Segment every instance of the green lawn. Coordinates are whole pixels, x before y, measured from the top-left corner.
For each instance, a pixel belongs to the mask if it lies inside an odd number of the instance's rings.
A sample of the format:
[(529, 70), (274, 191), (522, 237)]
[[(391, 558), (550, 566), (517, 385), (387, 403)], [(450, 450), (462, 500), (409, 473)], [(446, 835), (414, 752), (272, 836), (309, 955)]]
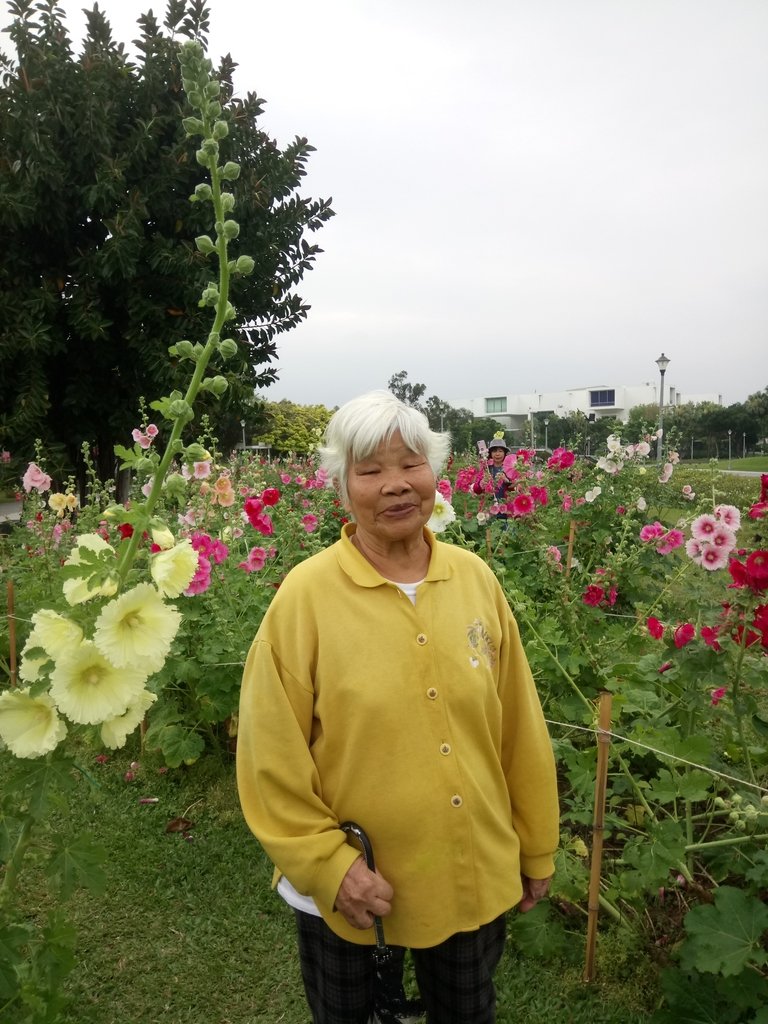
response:
[[(107, 765), (88, 765), (100, 785), (94, 792), (83, 778), (64, 827), (89, 831), (108, 851), (106, 894), (76, 893), (71, 902), (71, 916), (79, 936), (77, 963), (67, 985), (71, 1001), (62, 1024), (255, 1024), (309, 1024), (296, 959), (292, 914), (270, 889), (271, 867), (241, 819), (231, 764), (222, 768), (212, 759), (188, 769), (165, 773), (143, 762), (133, 783), (122, 778), (135, 753), (116, 756)], [(583, 984), (583, 937), (578, 934), (568, 961), (525, 958), (511, 946), (498, 972), (499, 1024), (635, 1024), (647, 1020), (656, 996), (654, 970), (644, 955), (623, 947), (613, 936), (600, 937), (597, 956), (598, 982)], [(182, 816), (194, 821), (187, 839), (179, 832), (166, 832), (167, 822)], [(29, 912), (39, 909), (44, 900), (34, 884), (23, 895)], [(138, 803), (146, 796), (158, 797), (157, 804)]]

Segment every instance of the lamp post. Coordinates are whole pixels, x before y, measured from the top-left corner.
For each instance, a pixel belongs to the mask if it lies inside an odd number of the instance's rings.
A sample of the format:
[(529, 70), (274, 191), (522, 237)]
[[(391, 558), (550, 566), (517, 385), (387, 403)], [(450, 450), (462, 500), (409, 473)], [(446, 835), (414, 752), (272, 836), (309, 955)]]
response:
[(662, 458), (663, 417), (664, 395), (664, 379), (665, 373), (670, 361), (662, 352), (661, 356), (656, 360), (656, 364), (659, 369), (660, 375), (659, 414), (659, 433), (657, 439), (657, 463), (661, 464)]
[(732, 447), (731, 449), (732, 435), (732, 429), (728, 429), (728, 466), (729, 470), (731, 467)]
[(246, 423), (245, 419), (240, 419), (240, 423), (242, 430), (242, 444), (244, 450), (246, 445), (245, 427)]
[(744, 431), (742, 434), (742, 458), (746, 458), (746, 434)]
[(548, 431), (549, 419), (545, 417), (544, 422), (545, 431), (544, 438), (544, 448), (548, 450)]

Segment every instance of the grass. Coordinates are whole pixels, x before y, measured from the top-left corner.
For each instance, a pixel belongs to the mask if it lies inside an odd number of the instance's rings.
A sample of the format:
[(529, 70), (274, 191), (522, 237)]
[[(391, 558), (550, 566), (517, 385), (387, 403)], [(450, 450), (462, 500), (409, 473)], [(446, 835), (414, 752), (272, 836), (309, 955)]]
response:
[[(61, 1024), (251, 1024), (309, 1024), (299, 973), (292, 914), (271, 889), (271, 866), (240, 816), (232, 765), (221, 766), (212, 757), (188, 769), (165, 773), (143, 761), (132, 783), (122, 777), (135, 753), (121, 753), (105, 765), (92, 765), (96, 789), (80, 778), (79, 791), (59, 825), (72, 832), (89, 831), (107, 850), (108, 885), (105, 893), (77, 892), (70, 903), (70, 916), (78, 932), (77, 962), (67, 984), (70, 1003)], [(647, 1020), (656, 995), (654, 970), (641, 955), (624, 948), (615, 936), (603, 936), (598, 943), (598, 982), (586, 986), (581, 980), (583, 941), (580, 935), (568, 960), (535, 960), (524, 956), (511, 945), (497, 973), (500, 1024), (636, 1024)], [(22, 896), (29, 913), (44, 908), (43, 888), (33, 882)], [(183, 816), (195, 822), (187, 834), (166, 831), (167, 822)], [(159, 798), (157, 804), (139, 804), (146, 795)]]

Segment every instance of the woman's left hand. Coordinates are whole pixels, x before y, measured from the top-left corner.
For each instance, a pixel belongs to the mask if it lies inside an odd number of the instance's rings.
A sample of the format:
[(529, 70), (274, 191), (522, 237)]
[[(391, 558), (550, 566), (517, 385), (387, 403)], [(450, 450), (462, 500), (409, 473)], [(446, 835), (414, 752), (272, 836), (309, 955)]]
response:
[(523, 896), (518, 906), (518, 910), (523, 913), (532, 910), (541, 899), (545, 898), (548, 892), (552, 878), (552, 876), (544, 879), (532, 879), (524, 875), (521, 876), (523, 887)]

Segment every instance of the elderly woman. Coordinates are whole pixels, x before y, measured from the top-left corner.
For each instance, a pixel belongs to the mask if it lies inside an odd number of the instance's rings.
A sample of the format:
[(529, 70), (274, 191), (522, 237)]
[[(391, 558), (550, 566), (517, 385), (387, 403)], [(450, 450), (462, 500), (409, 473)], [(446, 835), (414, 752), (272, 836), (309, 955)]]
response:
[[(449, 438), (431, 431), (424, 416), (383, 390), (352, 400), (333, 414), (321, 460), (352, 519), (336, 544), (293, 568), (276, 594), (253, 643), (244, 672), (237, 757), (238, 786), (245, 819), (275, 865), (279, 891), (296, 912), (302, 973), (314, 1024), (365, 1024), (371, 1012), (374, 969), (371, 955), (373, 915), (383, 917), (387, 942), (411, 949), (416, 977), (429, 1024), (491, 1024), (495, 1019), (494, 971), (504, 948), (506, 910), (528, 910), (547, 893), (559, 831), (556, 780), (550, 740), (514, 619), (495, 576), (483, 561), (465, 549), (437, 541), (426, 525), (435, 502), (436, 476), (447, 454)], [(370, 838), (377, 861), (374, 874), (339, 826), (348, 818), (360, 823)]]

